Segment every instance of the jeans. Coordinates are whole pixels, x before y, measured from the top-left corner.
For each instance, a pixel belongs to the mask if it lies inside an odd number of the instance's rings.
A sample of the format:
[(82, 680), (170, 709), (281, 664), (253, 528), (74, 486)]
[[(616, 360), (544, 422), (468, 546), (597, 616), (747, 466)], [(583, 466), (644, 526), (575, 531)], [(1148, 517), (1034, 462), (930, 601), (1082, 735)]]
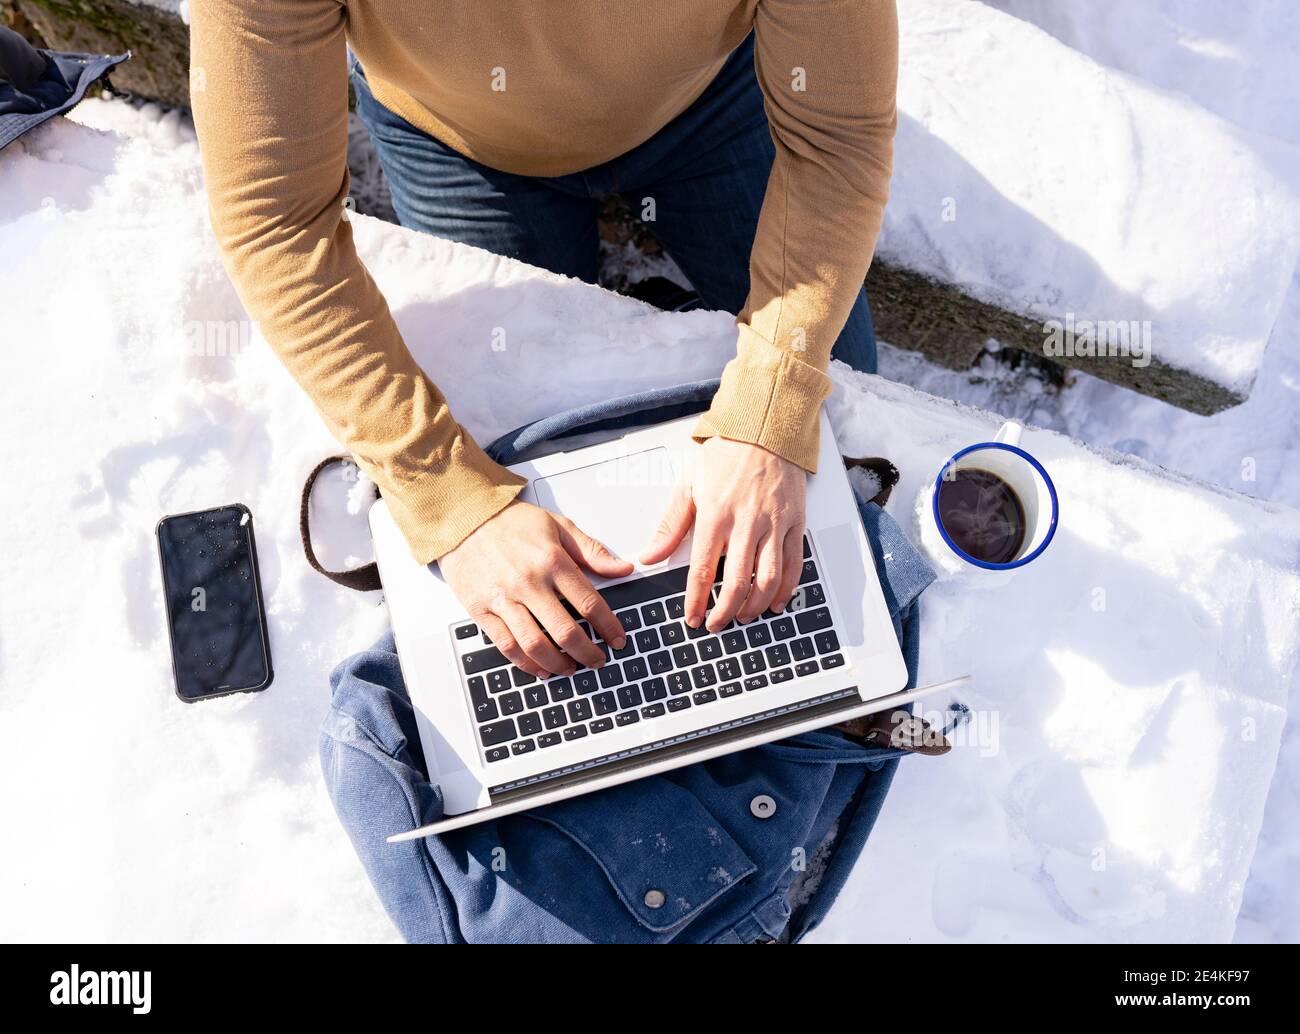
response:
[[(362, 69), (354, 61), (352, 78), (359, 116), (370, 131), (400, 224), (593, 283), (598, 273), (597, 217), (602, 197), (619, 194), (638, 215), (652, 198), (655, 211), (649, 227), (698, 292), (705, 307), (739, 313), (749, 292), (749, 257), (775, 152), (753, 66), (752, 36), (732, 53), (714, 81), (691, 107), (634, 150), (594, 168), (559, 177), (528, 177), (495, 170), (465, 157), (382, 106), (371, 94)], [(876, 371), (876, 346), (866, 291), (861, 289), (831, 355), (864, 373)]]

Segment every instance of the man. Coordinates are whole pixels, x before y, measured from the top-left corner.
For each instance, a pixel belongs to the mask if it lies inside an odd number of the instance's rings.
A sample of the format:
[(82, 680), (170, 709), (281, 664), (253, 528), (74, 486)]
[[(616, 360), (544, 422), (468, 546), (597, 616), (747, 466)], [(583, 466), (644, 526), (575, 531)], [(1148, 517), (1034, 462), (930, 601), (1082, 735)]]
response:
[[(659, 562), (695, 527), (685, 620), (714, 630), (787, 603), (800, 573), (806, 474), (816, 466), (819, 409), (830, 388), (825, 369), (832, 350), (869, 369), (875, 358), (863, 285), (886, 202), (896, 116), (897, 26), (893, 0), (443, 0), (192, 0), (193, 102), (217, 238), (245, 306), (330, 427), (381, 489), (419, 562), (435, 561), (462, 603), (512, 662), (543, 678), (603, 659), (562, 604), (567, 599), (617, 649), (624, 632), (582, 570), (615, 577), (632, 570), (567, 520), (516, 500), (522, 481), (491, 462), (451, 415), (444, 398), (413, 361), (378, 290), (355, 254), (346, 211), (347, 47), (356, 55), (359, 110), (372, 129), (402, 222), (589, 279), (595, 277), (595, 199), (604, 191), (654, 199), (654, 230), (709, 304), (739, 312), (737, 352), (694, 436), (703, 443), (691, 483), (681, 486), (643, 562)], [(706, 612), (714, 571), (726, 553), (717, 605)]]

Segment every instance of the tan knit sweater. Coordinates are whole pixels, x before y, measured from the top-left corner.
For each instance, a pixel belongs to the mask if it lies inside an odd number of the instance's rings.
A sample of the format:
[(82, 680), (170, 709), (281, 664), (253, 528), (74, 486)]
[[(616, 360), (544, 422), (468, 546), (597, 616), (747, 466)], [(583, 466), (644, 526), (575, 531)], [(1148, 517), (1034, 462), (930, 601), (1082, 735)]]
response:
[(380, 487), (419, 561), (429, 562), (452, 548), (518, 494), (521, 480), (491, 462), (453, 417), (442, 395), (414, 362), (379, 291), (356, 254), (344, 207), (348, 193), (346, 44), (358, 55), (378, 101), (478, 162), (516, 174), (554, 176), (596, 166), (642, 143), (693, 102), (750, 30), (756, 34), (756, 69), (777, 151), (750, 260), (752, 290), (740, 316), (737, 355), (724, 370), (722, 387), (695, 432), (754, 442), (810, 470), (816, 465), (818, 408), (828, 392), (827, 360), (866, 273), (886, 202), (896, 116), (897, 24), (891, 0), (191, 0), (193, 105), (216, 236), (245, 307), (338, 438)]

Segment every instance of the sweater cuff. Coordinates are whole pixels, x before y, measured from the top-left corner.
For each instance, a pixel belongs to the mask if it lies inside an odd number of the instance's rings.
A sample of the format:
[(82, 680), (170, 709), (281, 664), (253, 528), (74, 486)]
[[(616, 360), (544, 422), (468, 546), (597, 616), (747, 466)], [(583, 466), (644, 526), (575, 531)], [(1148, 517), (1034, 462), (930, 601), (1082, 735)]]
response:
[(709, 410), (702, 415), (692, 434), (697, 441), (717, 436), (758, 445), (800, 466), (809, 473), (815, 473), (819, 451), (819, 415), (821, 405), (833, 388), (827, 374), (796, 358), (793, 353), (773, 346), (745, 324), (741, 324), (736, 357), (725, 366), (720, 385)]
[(397, 525), (405, 537), (417, 562), (427, 565), (446, 554), (515, 499), (527, 481), (491, 460), (467, 432), (460, 429), (443, 470), (428, 472), (418, 479), (397, 484), (384, 493), (384, 498)]

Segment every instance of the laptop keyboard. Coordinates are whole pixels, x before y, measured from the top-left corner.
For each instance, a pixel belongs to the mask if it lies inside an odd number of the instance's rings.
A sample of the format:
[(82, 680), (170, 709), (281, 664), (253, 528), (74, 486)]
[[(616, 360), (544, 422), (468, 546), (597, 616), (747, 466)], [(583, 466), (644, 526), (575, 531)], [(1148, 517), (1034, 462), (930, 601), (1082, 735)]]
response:
[[(817, 564), (805, 535), (800, 586), (784, 612), (766, 613), (744, 625), (733, 622), (716, 634), (686, 626), (683, 615), (688, 566), (651, 574), (599, 590), (628, 634), (625, 647), (617, 651), (597, 638), (607, 662), (600, 669), (581, 668), (571, 676), (542, 680), (512, 665), (472, 622), (453, 626), (455, 641), (473, 639), (485, 645), (461, 654), (460, 661), (486, 762), (492, 763), (695, 708), (706, 708), (720, 700), (808, 677), (846, 665)], [(591, 637), (591, 626), (580, 620), (580, 627)], [(708, 604), (714, 604), (719, 586), (715, 585)]]

